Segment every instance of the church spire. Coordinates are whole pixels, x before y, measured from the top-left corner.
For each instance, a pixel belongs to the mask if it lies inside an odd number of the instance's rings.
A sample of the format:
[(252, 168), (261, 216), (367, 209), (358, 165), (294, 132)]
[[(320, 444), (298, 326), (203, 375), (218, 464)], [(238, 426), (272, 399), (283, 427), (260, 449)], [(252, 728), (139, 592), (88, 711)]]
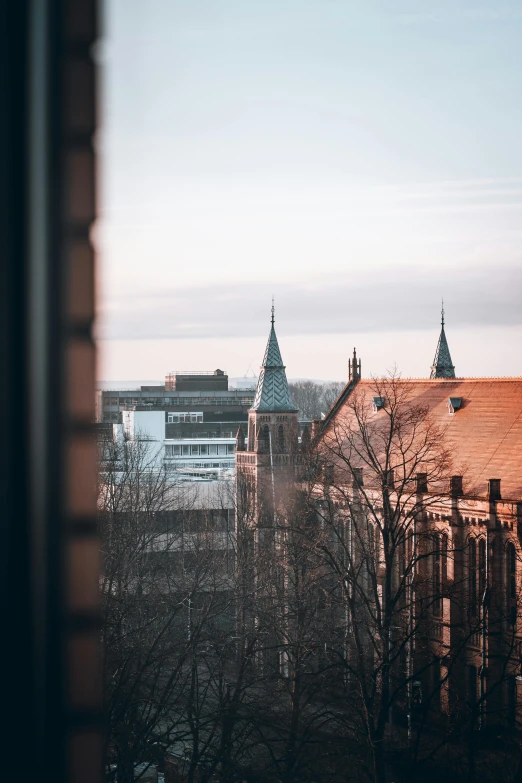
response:
[(431, 378), (455, 378), (455, 369), (452, 363), (451, 357), (444, 329), (444, 304), (442, 299), (441, 322), (441, 330), (433, 364), (431, 368)]
[(254, 403), (252, 407), (253, 410), (280, 411), (295, 411), (296, 409), (291, 400), (285, 371), (275, 331), (275, 315), (274, 304), (272, 299), (271, 328), (260, 372)]
[(361, 359), (357, 360), (356, 349), (354, 346), (353, 353), (353, 359), (348, 361), (348, 369), (349, 381), (358, 381), (361, 377)]

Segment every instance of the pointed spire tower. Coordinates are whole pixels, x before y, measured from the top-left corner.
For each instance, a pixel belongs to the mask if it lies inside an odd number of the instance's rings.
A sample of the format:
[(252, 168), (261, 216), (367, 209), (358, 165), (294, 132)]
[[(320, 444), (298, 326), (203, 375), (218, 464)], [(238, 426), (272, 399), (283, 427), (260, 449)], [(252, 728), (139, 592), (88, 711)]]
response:
[(248, 431), (245, 445), (242, 435), (238, 435), (236, 461), (236, 486), (238, 498), (250, 498), (249, 508), (255, 509), (254, 528), (273, 527), (276, 510), (287, 496), (294, 474), (296, 457), (298, 453), (298, 411), (290, 396), (286, 374), (275, 331), (274, 320), (274, 306), (272, 302), (271, 327), (258, 381), (254, 402), (248, 414)]
[(442, 300), (441, 323), (441, 330), (433, 363), (431, 370), (430, 378), (455, 378), (455, 369), (452, 363), (451, 357), (444, 329), (444, 305)]
[(296, 411), (295, 406), (292, 402), (288, 387), (287, 379), (275, 331), (274, 323), (275, 319), (274, 315), (275, 311), (273, 301), (272, 303), (271, 328), (261, 368), (255, 397), (252, 410), (277, 412), (282, 411)]

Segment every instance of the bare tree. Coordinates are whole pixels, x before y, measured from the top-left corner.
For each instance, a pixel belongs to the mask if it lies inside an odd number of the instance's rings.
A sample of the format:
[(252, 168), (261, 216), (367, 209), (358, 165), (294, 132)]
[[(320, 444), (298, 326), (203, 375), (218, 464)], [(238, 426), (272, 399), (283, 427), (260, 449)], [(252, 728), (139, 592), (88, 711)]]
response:
[[(414, 703), (420, 699), (421, 683), (427, 683), (427, 671), (435, 672), (434, 655), (421, 653), (421, 637), (427, 638), (434, 622), (442, 626), (442, 579), (448, 568), (448, 545), (437, 525), (428, 522), (427, 510), (447, 494), (452, 461), (441, 430), (432, 421), (427, 407), (412, 402), (409, 387), (394, 375), (374, 382), (371, 396), (354, 391), (340, 414), (325, 431), (317, 454), (311, 494), (323, 534), (319, 547), (332, 581), (332, 595), (338, 606), (339, 637), (330, 651), (345, 670), (341, 681), (350, 697), (353, 711), (350, 731), (366, 741), (373, 781), (386, 780), (386, 748), (393, 712), (402, 709), (406, 713), (411, 737)], [(441, 673), (436, 673), (436, 691), (440, 694)], [(436, 661), (445, 657), (440, 651)]]
[(344, 385), (340, 382), (318, 382), (306, 380), (304, 381), (299, 381), (289, 384), (290, 393), (295, 404), (299, 411), (302, 418), (307, 419), (319, 419), (327, 413), (339, 395)]
[(135, 764), (155, 759), (159, 747), (167, 747), (191, 734), (186, 718), (195, 661), (199, 650), (209, 644), (215, 628), (227, 614), (230, 601), (227, 588), (225, 553), (216, 543), (216, 534), (209, 514), (204, 518), (194, 507), (194, 496), (185, 485), (177, 483), (170, 471), (160, 467), (147, 439), (140, 437), (133, 441), (105, 439), (102, 444), (99, 502), (99, 519), (104, 567), (101, 588), (103, 604), (102, 630), (106, 723), (105, 750), (108, 766), (108, 778), (123, 783), (134, 781)]

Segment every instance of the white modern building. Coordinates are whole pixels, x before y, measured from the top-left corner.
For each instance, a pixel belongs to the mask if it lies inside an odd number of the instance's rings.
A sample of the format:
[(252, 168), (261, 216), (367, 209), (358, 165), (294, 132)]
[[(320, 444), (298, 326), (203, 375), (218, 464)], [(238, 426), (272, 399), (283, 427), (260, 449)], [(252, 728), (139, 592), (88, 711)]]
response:
[(235, 433), (231, 430), (228, 437), (217, 437), (195, 433), (186, 437), (169, 437), (167, 425), (174, 423), (174, 418), (190, 423), (203, 422), (203, 412), (192, 411), (171, 413), (159, 411), (122, 410), (121, 432), (128, 441), (141, 440), (150, 441), (150, 455), (156, 460), (158, 467), (165, 466), (175, 471), (179, 479), (206, 481), (233, 477), (235, 462)]

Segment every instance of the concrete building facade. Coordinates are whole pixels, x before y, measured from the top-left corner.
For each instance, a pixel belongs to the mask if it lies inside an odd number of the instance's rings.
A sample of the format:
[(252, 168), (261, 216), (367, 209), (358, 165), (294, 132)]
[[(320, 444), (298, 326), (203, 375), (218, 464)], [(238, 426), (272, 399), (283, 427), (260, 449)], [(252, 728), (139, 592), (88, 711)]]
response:
[(177, 476), (189, 480), (213, 480), (233, 476), (235, 464), (235, 436), (239, 426), (247, 423), (247, 412), (253, 402), (254, 394), (252, 390), (228, 389), (228, 375), (222, 369), (213, 372), (181, 371), (169, 373), (163, 386), (142, 386), (138, 389), (108, 390), (101, 391), (99, 403), (101, 424), (113, 424), (129, 439), (148, 439), (151, 443), (150, 450), (159, 466), (163, 465), (176, 472)]

